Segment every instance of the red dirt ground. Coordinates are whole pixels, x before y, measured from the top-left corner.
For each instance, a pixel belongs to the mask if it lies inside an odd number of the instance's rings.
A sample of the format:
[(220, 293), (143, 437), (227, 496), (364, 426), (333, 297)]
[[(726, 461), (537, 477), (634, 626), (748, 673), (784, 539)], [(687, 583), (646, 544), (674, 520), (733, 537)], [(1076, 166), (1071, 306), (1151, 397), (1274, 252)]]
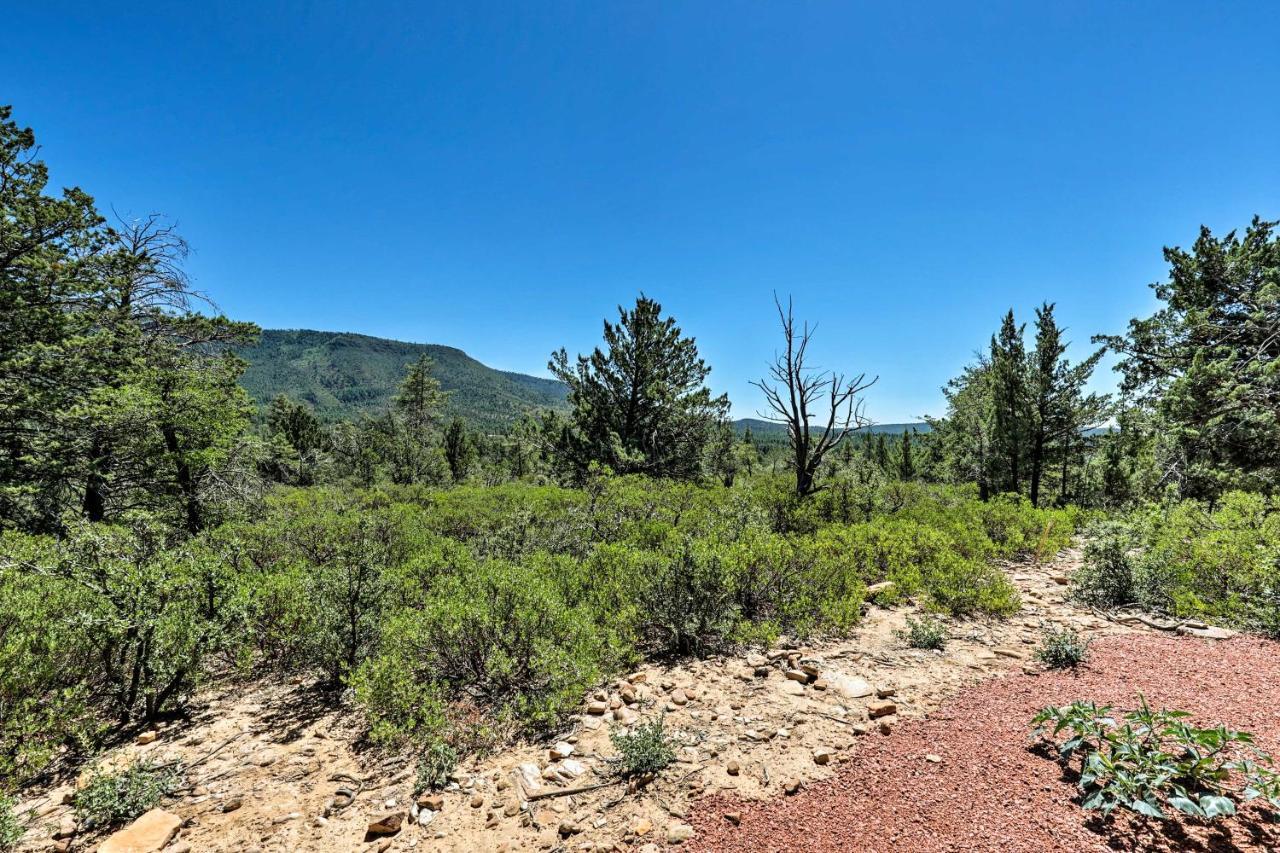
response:
[[(1029, 748), (1030, 718), (1042, 707), (1086, 698), (1132, 709), (1141, 691), (1152, 706), (1189, 710), (1199, 725), (1221, 723), (1256, 734), (1261, 749), (1280, 754), (1280, 643), (1241, 637), (1222, 642), (1154, 635), (1129, 635), (1096, 641), (1089, 662), (1076, 671), (1013, 675), (989, 681), (960, 695), (928, 719), (901, 723), (890, 736), (866, 735), (856, 753), (834, 778), (793, 795), (755, 804), (709, 797), (698, 802), (691, 819), (698, 833), (688, 846), (695, 851), (854, 851), (869, 853), (896, 851), (1105, 851), (1109, 850), (1220, 851), (1280, 850), (1280, 824), (1270, 824), (1256, 807), (1245, 807), (1237, 817), (1209, 826), (1171, 820), (1152, 827), (1123, 815), (1107, 827), (1077, 805), (1074, 786), (1051, 757)], [(735, 827), (723, 817), (727, 811), (741, 812), (741, 824)], [(924, 760), (931, 752), (944, 758), (939, 765)]]

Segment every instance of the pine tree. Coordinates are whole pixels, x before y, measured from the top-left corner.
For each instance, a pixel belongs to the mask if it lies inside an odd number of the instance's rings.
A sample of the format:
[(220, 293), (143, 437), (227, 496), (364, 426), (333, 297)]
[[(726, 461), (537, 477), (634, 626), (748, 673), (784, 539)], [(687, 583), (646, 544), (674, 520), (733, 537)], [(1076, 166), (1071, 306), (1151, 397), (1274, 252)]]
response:
[(604, 322), (604, 349), (596, 348), (590, 356), (580, 356), (572, 363), (564, 348), (553, 354), (548, 369), (569, 387), (573, 429), (566, 434), (560, 450), (582, 474), (591, 462), (605, 464), (618, 473), (644, 473), (654, 476), (693, 480), (701, 475), (705, 452), (727, 416), (729, 405), (726, 395), (714, 396), (705, 384), (711, 370), (699, 356), (695, 340), (684, 336), (672, 317), (663, 317), (661, 305), (641, 294), (631, 311), (619, 307), (619, 322)]
[(914, 479), (916, 474), (915, 464), (912, 455), (912, 435), (915, 429), (910, 429), (903, 432), (900, 443), (899, 476), (902, 480), (907, 481)]
[(1017, 492), (1021, 490), (1029, 431), (1027, 359), (1023, 339), (1024, 327), (1017, 325), (1012, 309), (1004, 317), (999, 333), (991, 338), (990, 359), (994, 410), (992, 442), (994, 451), (1000, 463), (998, 487), (1001, 491)]

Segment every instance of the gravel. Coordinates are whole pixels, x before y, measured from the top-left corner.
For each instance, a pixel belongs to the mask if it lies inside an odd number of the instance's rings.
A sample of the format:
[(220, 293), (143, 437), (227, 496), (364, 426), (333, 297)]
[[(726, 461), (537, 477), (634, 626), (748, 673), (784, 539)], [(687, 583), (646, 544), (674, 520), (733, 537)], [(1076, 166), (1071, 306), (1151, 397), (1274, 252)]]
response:
[[(1225, 642), (1144, 634), (1110, 637), (1094, 642), (1089, 661), (1077, 670), (995, 678), (962, 693), (928, 719), (899, 723), (888, 736), (868, 734), (834, 778), (790, 796), (757, 803), (711, 796), (698, 801), (690, 820), (698, 834), (686, 846), (693, 851), (988, 851), (1085, 851), (1138, 850), (1247, 851), (1280, 849), (1280, 825), (1269, 823), (1259, 807), (1246, 806), (1238, 817), (1207, 826), (1188, 821), (1142, 822), (1122, 814), (1106, 825), (1077, 805), (1075, 786), (1052, 759), (1030, 749), (1030, 718), (1045, 705), (1090, 699), (1132, 709), (1141, 691), (1152, 706), (1188, 710), (1199, 725), (1221, 723), (1256, 734), (1260, 748), (1280, 754), (1280, 644), (1241, 636)], [(738, 816), (737, 826), (723, 817), (730, 811)]]

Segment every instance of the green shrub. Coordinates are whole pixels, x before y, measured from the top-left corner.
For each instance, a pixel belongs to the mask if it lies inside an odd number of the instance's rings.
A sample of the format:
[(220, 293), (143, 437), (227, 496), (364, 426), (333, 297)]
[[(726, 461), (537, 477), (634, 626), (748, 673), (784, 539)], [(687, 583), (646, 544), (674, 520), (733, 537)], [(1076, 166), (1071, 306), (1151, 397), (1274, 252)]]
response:
[(415, 795), (428, 791), (440, 790), (447, 786), (450, 776), (458, 763), (459, 757), (455, 749), (444, 740), (435, 740), (419, 755), (414, 790)]
[(14, 849), (25, 833), (25, 829), (14, 811), (15, 804), (13, 800), (0, 794), (0, 851), (8, 851)]
[(1044, 627), (1042, 641), (1035, 653), (1036, 658), (1052, 669), (1074, 668), (1084, 661), (1088, 656), (1089, 641), (1084, 639), (1074, 630), (1068, 627), (1057, 628), (1052, 626)]
[[(1108, 816), (1119, 807), (1146, 817), (1165, 819), (1169, 807), (1197, 819), (1207, 820), (1236, 814), (1237, 802), (1260, 799), (1280, 814), (1280, 779), (1268, 756), (1253, 747), (1253, 735), (1219, 726), (1205, 729), (1189, 725), (1186, 712), (1165, 710), (1153, 711), (1140, 696), (1140, 707), (1117, 720), (1111, 706), (1085, 702), (1043, 709), (1032, 721), (1036, 734), (1056, 746), (1060, 762), (1066, 765), (1079, 755), (1079, 783), (1083, 808)], [(1055, 738), (1065, 730), (1070, 736), (1060, 744)]]
[(674, 741), (665, 731), (664, 721), (661, 717), (649, 722), (636, 724), (629, 733), (621, 727), (612, 728), (610, 738), (620, 757), (620, 774), (627, 777), (657, 775), (675, 760)]
[(919, 620), (908, 617), (905, 629), (897, 632), (897, 636), (911, 648), (929, 650), (940, 650), (944, 649), (948, 639), (948, 632), (946, 626), (939, 621), (926, 617)]
[(1078, 600), (1097, 607), (1110, 608), (1133, 603), (1135, 599), (1134, 569), (1132, 552), (1135, 544), (1133, 531), (1128, 524), (1118, 521), (1104, 521), (1093, 526), (1087, 531), (1083, 565), (1072, 576), (1072, 593)]
[(139, 761), (120, 771), (95, 772), (75, 795), (74, 809), (80, 823), (94, 827), (111, 827), (131, 821), (157, 805), (165, 797), (174, 791), (182, 775), (181, 768), (174, 766), (152, 765), (144, 761)]

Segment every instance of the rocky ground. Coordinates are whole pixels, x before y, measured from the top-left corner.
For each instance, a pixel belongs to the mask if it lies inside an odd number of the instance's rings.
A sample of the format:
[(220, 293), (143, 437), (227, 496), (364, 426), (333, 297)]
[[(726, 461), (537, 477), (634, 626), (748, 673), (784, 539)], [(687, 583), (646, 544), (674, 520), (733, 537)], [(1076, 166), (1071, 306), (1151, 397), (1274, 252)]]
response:
[[(1042, 625), (1072, 625), (1088, 636), (1150, 632), (1146, 625), (1119, 626), (1067, 601), (1065, 584), (1080, 555), (1069, 550), (1047, 565), (1017, 564), (1006, 568), (1023, 595), (1024, 609), (1011, 620), (949, 621), (945, 652), (910, 650), (898, 636), (912, 608), (871, 609), (855, 635), (841, 641), (683, 663), (671, 667), (649, 666), (584, 697), (582, 712), (555, 742), (527, 745), (458, 767), (448, 791), (415, 799), (413, 758), (383, 756), (358, 749), (359, 720), (318, 701), (312, 684), (242, 685), (204, 696), (193, 719), (162, 728), (103, 757), (114, 765), (143, 757), (186, 764), (188, 785), (149, 822), (161, 846), (106, 845), (102, 849), (227, 851), (476, 850), (651, 850), (685, 842), (706, 849), (730, 843), (737, 824), (757, 826), (752, 804), (813, 788), (862, 761), (972, 685), (1037, 669), (1030, 659)], [(677, 762), (659, 779), (636, 790), (618, 781), (609, 730), (661, 716), (680, 742)], [(22, 808), (35, 822), (22, 850), (93, 850), (105, 837), (72, 833), (66, 801), (75, 783), (65, 785), (28, 798)], [(744, 849), (792, 849), (780, 839), (771, 842), (748, 830)], [(811, 811), (798, 826), (827, 820)]]

